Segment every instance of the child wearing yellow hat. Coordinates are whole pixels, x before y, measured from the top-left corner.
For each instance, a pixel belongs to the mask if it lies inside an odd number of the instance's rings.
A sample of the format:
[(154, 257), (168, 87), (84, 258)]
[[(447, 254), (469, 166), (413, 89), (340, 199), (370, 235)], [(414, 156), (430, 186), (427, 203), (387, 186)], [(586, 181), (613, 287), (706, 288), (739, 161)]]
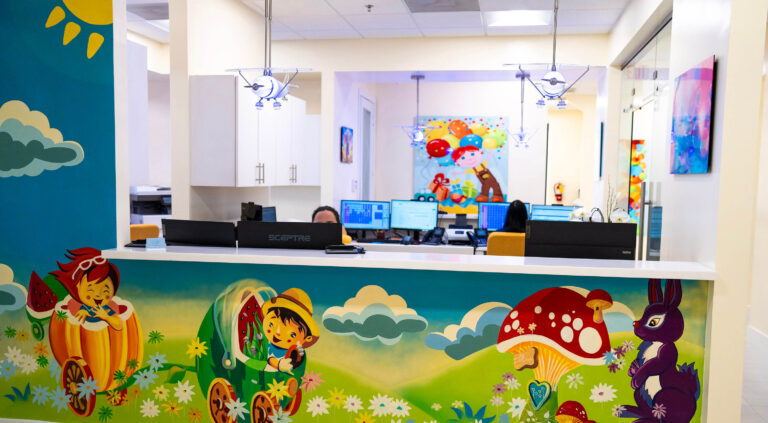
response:
[(304, 350), (318, 341), (318, 327), (312, 315), (313, 311), (311, 300), (303, 290), (296, 288), (291, 288), (267, 301), (262, 307), (264, 315), (263, 326), (264, 334), (269, 341), (269, 350), (266, 371), (290, 372), (304, 360)]

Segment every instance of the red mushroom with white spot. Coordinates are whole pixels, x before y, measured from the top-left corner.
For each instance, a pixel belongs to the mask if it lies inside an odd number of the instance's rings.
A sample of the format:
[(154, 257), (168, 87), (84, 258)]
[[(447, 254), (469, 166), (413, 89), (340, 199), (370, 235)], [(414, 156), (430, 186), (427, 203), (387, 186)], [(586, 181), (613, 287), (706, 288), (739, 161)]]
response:
[[(589, 298), (572, 289), (561, 287), (555, 287), (539, 291), (528, 297), (515, 306), (506, 317), (500, 328), (497, 344), (498, 352), (514, 353), (514, 365), (517, 370), (529, 368), (533, 369), (537, 386), (532, 391), (543, 391), (544, 398), (535, 398), (531, 393), (531, 406), (537, 413), (554, 415), (557, 407), (556, 394), (558, 384), (562, 376), (581, 365), (604, 365), (604, 353), (611, 351), (608, 331), (601, 313), (599, 322), (595, 320), (596, 308), (599, 305), (602, 314), (606, 301), (612, 303), (610, 296), (604, 291), (596, 293), (594, 300), (600, 300), (599, 304), (589, 304)], [(547, 384), (552, 392), (545, 392)]]
[(575, 401), (566, 401), (559, 407), (555, 417), (555, 420), (559, 423), (596, 423), (593, 421), (588, 419), (586, 411), (580, 403)]

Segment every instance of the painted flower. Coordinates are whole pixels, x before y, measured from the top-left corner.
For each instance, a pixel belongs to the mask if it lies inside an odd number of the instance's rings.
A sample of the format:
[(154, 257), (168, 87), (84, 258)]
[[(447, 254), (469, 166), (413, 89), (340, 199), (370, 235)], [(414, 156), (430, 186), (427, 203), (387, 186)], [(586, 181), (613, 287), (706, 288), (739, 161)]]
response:
[(162, 342), (164, 339), (164, 335), (158, 331), (154, 330), (151, 330), (149, 334), (149, 338), (148, 343), (153, 344)]
[(373, 416), (375, 417), (388, 415), (391, 409), (392, 399), (386, 395), (379, 394), (374, 396), (369, 400), (370, 404), (368, 408), (369, 410), (373, 410)]
[(106, 397), (107, 397), (107, 401), (110, 405), (117, 406), (121, 404), (125, 401), (126, 396), (119, 390), (112, 390), (107, 392)]
[(179, 416), (179, 414), (183, 409), (184, 408), (180, 406), (175, 402), (170, 402), (162, 404), (165, 413), (170, 414), (175, 416)]
[(126, 378), (126, 375), (124, 371), (119, 369), (115, 371), (113, 375), (114, 380), (118, 382), (124, 382)]
[(456, 400), (452, 402), (451, 406), (454, 408), (460, 408), (463, 406), (463, 402), (459, 400)]
[(62, 322), (66, 320), (67, 318), (67, 314), (66, 312), (62, 310), (58, 310), (55, 314), (55, 317), (57, 321)]
[(202, 356), (207, 354), (206, 349), (207, 351), (206, 341), (200, 342), (199, 337), (196, 337), (195, 340), (188, 344), (187, 354), (191, 359), (198, 358), (202, 357)]
[(522, 327), (521, 327), (517, 329), (518, 335), (519, 333), (521, 335), (525, 333), (525, 329)]
[(157, 417), (160, 413), (160, 407), (157, 406), (153, 400), (145, 400), (141, 404), (141, 413), (142, 417), (150, 417), (148, 418)]
[(153, 391), (156, 399), (161, 400), (166, 400), (169, 393), (169, 390), (162, 385), (157, 386)]
[(98, 382), (91, 377), (87, 377), (84, 381), (77, 384), (77, 393), (79, 398), (87, 398), (88, 396), (95, 395), (96, 391), (98, 388)]
[(10, 360), (5, 358), (0, 364), (0, 376), (7, 380), (12, 376), (14, 376), (19, 367)]
[(137, 373), (133, 376), (134, 380), (138, 383), (141, 389), (148, 389), (150, 384), (153, 384), (158, 375), (151, 370), (147, 369)]
[(324, 415), (329, 414), (328, 409), (329, 405), (324, 398), (320, 396), (316, 396), (307, 403), (307, 412), (313, 415), (313, 417), (317, 417), (319, 415)]
[(190, 401), (193, 394), (194, 394), (193, 387), (189, 385), (189, 381), (184, 381), (184, 383), (178, 382), (176, 387), (174, 387), (174, 395), (178, 400), (182, 404), (186, 403)]
[(655, 404), (652, 410), (651, 411), (653, 416), (658, 419), (661, 420), (665, 418), (667, 413), (666, 412), (666, 407), (662, 404)]
[(510, 379), (505, 381), (504, 383), (508, 390), (514, 390), (518, 389), (521, 385), (519, 381), (513, 376), (514, 377)]
[(502, 406), (504, 403), (504, 401), (502, 397), (498, 395), (492, 397), (490, 402), (491, 404), (492, 405), (496, 407)]
[(329, 391), (329, 396), (328, 401), (331, 406), (338, 408), (344, 406), (346, 397), (342, 388), (340, 391), (337, 387)]
[(274, 398), (279, 402), (285, 397), (288, 396), (288, 388), (284, 381), (278, 382), (277, 381), (268, 384), (268, 388), (267, 393)]
[(135, 359), (131, 359), (133, 360), (129, 360), (126, 365), (128, 369), (134, 370), (138, 368), (139, 364), (137, 360)]
[[(189, 411), (188, 416), (188, 421), (194, 423), (198, 423), (201, 421), (202, 417), (202, 413), (199, 409), (195, 408), (191, 408)], [(274, 419), (273, 422), (274, 423)]]
[(48, 387), (43, 386), (39, 385), (34, 387), (32, 393), (33, 391), (33, 403), (42, 405), (46, 405), (48, 401), (51, 394)]
[(275, 408), (270, 420), (273, 423), (291, 423), (292, 421), (289, 413), (285, 411), (278, 407), (279, 408)]
[(305, 375), (301, 377), (302, 383), (300, 387), (307, 392), (311, 391), (318, 387), (322, 383), (326, 381), (320, 378), (321, 373), (315, 373), (310, 370), (308, 370)]
[(615, 405), (612, 409), (612, 415), (616, 417), (620, 417), (626, 410), (626, 408), (622, 405)]
[(627, 340), (622, 343), (622, 345), (626, 351), (624, 352), (630, 352), (634, 350), (635, 346), (634, 342), (630, 340)]
[(99, 421), (101, 422), (105, 422), (112, 418), (113, 416), (113, 412), (111, 408), (107, 406), (101, 406), (98, 412)]
[(235, 398), (230, 398), (225, 404), (225, 406), (228, 410), (227, 414), (230, 419), (235, 420), (243, 419), (245, 415), (249, 413), (245, 403), (240, 401)]
[(503, 374), (502, 377), (505, 382), (512, 380), (516, 380), (516, 378), (513, 373), (509, 372), (507, 372)]
[(614, 352), (608, 351), (603, 354), (603, 359), (607, 365), (615, 361), (615, 357), (613, 353)]
[(23, 342), (28, 340), (29, 338), (29, 336), (27, 332), (23, 330), (19, 330), (16, 335), (16, 339)]
[(610, 364), (609, 363), (608, 368), (609, 372), (614, 373), (616, 373), (619, 367), (617, 363), (615, 362), (614, 362)]
[(165, 359), (166, 355), (165, 354), (161, 354), (158, 352), (153, 355), (149, 357), (148, 364), (150, 368), (153, 372), (157, 372), (163, 365), (167, 363), (167, 360)]
[(67, 405), (71, 400), (71, 395), (67, 394), (65, 390), (61, 387), (57, 387), (51, 394), (50, 397), (52, 401), (52, 407), (56, 408), (58, 412), (67, 407)]
[(613, 350), (616, 357), (618, 358), (622, 358), (625, 356), (626, 352), (626, 348), (622, 345), (617, 347)]
[(34, 346), (34, 351), (36, 356), (47, 356), (48, 354), (48, 350), (47, 346), (44, 342), (40, 342)]
[(362, 405), (360, 399), (355, 395), (348, 395), (344, 401), (344, 405), (343, 407), (347, 412), (352, 413), (357, 413), (362, 409)]
[(137, 398), (141, 395), (141, 391), (139, 387), (134, 386), (128, 390), (127, 394), (132, 398)]
[(507, 389), (504, 383), (500, 383), (498, 384), (493, 386), (492, 391), (495, 394), (502, 394), (506, 392), (508, 390)]
[(596, 403), (600, 403), (612, 401), (616, 398), (616, 390), (610, 385), (600, 383), (600, 384), (593, 386), (591, 390), (590, 400)]
[(48, 358), (46, 356), (42, 355), (40, 355), (35, 360), (39, 367), (40, 367), (44, 368), (48, 366), (49, 362)]
[(16, 329), (15, 329), (11, 327), (7, 327), (4, 333), (5, 336), (10, 339), (14, 338), (16, 335)]
[(437, 403), (433, 403), (431, 406), (432, 409), (436, 411), (439, 411), (442, 407), (441, 405)]
[(401, 399), (397, 399), (391, 402), (390, 413), (395, 417), (407, 417), (409, 414), (411, 408), (406, 401)]
[(12, 346), (7, 347), (7, 351), (4, 355), (6, 358), (8, 360), (14, 364), (18, 366), (20, 360), (22, 356), (21, 350), (19, 348)]
[(526, 401), (522, 398), (513, 398), (513, 401), (506, 403), (511, 407), (506, 411), (514, 417), (519, 418), (523, 411), (526, 405)]
[(626, 364), (626, 360), (622, 358), (623, 359), (618, 359), (614, 362), (617, 366), (619, 370), (625, 369), (624, 368)]
[(581, 374), (579, 373), (575, 373), (568, 375), (566, 379), (566, 383), (570, 389), (575, 389), (579, 387), (579, 385), (583, 385), (583, 378)]
[(48, 369), (49, 373), (51, 377), (58, 379), (61, 373), (61, 368), (58, 363), (54, 360), (49, 364)]
[(503, 414), (499, 416), (499, 418), (498, 423), (510, 423), (509, 416), (508, 414)]
[(24, 354), (21, 358), (18, 364), (20, 368), (22, 373), (27, 375), (32, 373), (39, 369), (39, 366), (35, 358), (30, 355)]
[(376, 422), (376, 419), (369, 413), (364, 412), (359, 415), (355, 420), (356, 423), (372, 423)]
[(528, 325), (529, 332), (530, 331), (532, 333), (535, 331), (536, 327), (537, 327), (535, 323), (532, 323)]

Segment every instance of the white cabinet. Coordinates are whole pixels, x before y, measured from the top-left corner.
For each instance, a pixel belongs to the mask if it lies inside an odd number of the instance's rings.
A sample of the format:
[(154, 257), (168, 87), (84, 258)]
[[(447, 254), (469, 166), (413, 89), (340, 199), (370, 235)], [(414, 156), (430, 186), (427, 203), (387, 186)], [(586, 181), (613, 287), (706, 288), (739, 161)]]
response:
[(306, 117), (306, 101), (289, 95), (281, 110), (274, 110), (271, 102), (265, 102), (264, 110), (257, 110), (254, 105), (258, 99), (240, 78), (228, 75), (214, 76), (190, 76), (190, 112), (191, 184), (195, 186), (224, 186), (247, 187), (264, 186), (319, 185), (319, 154), (320, 148), (319, 117)]

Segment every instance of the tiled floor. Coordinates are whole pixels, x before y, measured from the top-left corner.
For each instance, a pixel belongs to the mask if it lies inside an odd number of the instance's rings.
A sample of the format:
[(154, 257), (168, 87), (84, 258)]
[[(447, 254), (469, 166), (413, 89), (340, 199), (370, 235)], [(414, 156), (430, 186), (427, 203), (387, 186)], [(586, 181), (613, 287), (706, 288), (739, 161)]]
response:
[(765, 359), (768, 354), (768, 337), (760, 334), (749, 327), (747, 333), (742, 401), (742, 423), (768, 423), (768, 382), (768, 363)]

